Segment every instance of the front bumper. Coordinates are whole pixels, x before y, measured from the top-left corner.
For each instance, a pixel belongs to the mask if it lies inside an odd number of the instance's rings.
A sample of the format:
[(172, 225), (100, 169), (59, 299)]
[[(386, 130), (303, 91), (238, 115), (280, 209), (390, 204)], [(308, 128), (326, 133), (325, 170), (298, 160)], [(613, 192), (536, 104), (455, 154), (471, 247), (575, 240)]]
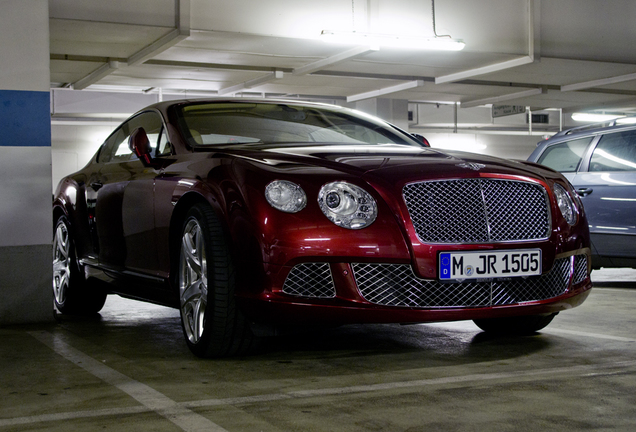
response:
[(254, 321), (263, 323), (300, 324), (389, 323), (409, 323), (443, 321), (554, 313), (577, 306), (583, 302), (591, 290), (589, 249), (558, 256), (550, 270), (534, 277), (455, 282), (451, 283), (432, 279), (423, 279), (416, 275), (410, 264), (303, 262), (290, 268), (282, 268), (272, 275), (272, 288), (255, 296), (239, 297), (239, 304), (246, 315)]

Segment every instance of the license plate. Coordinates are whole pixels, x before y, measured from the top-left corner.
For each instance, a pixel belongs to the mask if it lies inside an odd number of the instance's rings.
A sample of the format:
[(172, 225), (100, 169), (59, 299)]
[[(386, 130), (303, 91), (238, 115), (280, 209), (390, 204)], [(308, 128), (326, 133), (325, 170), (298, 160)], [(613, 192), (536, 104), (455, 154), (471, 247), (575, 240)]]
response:
[(442, 252), (439, 256), (439, 276), (441, 280), (468, 279), (499, 278), (541, 275), (541, 249), (526, 249), (524, 250), (486, 251), (452, 252)]

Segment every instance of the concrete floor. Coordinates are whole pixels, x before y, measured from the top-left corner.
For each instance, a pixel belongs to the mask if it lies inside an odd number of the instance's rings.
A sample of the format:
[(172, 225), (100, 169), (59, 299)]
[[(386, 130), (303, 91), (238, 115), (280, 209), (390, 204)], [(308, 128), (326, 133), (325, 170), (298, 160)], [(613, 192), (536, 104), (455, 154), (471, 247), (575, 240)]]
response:
[(524, 338), (487, 337), (470, 322), (407, 326), (372, 325), (348, 327), (274, 339), (264, 352), (248, 357), (218, 360), (201, 360), (192, 356), (184, 343), (177, 311), (111, 296), (98, 319), (63, 318), (55, 325), (0, 328), (0, 431), (123, 431), (329, 431), (582, 431), (636, 431), (636, 270), (603, 270), (592, 273), (596, 286), (584, 306), (561, 313), (541, 334)]

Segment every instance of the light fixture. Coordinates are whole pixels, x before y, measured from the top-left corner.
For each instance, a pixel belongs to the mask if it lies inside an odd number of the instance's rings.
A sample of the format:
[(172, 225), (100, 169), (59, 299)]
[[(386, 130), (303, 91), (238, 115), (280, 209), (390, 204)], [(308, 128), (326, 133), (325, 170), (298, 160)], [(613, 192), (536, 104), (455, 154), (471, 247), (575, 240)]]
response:
[(616, 114), (608, 114), (586, 113), (573, 113), (571, 117), (573, 121), (588, 122), (604, 122), (620, 118), (625, 117), (624, 115)]
[(636, 124), (636, 117), (621, 117), (623, 118), (618, 118), (616, 121), (617, 124), (625, 124), (623, 125), (632, 124)]
[(352, 45), (364, 45), (368, 46), (406, 49), (456, 51), (462, 50), (465, 46), (464, 42), (445, 37), (420, 37), (404, 35), (378, 34), (373, 33), (349, 32), (343, 32), (327, 30), (321, 31), (321, 39), (327, 42), (332, 43)]

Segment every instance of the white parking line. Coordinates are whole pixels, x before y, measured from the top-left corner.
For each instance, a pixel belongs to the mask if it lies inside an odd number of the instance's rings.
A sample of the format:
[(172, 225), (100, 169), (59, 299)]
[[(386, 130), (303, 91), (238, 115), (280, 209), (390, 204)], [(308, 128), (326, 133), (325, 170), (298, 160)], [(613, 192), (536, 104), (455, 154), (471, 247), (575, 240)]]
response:
[[(594, 376), (614, 374), (636, 366), (636, 360), (619, 361), (589, 365), (571, 365), (555, 368), (524, 370), (516, 370), (508, 372), (466, 375), (406, 381), (354, 386), (303, 390), (243, 397), (209, 399), (178, 403), (153, 389), (124, 375), (70, 346), (57, 337), (46, 332), (28, 332), (34, 337), (52, 349), (57, 353), (97, 377), (127, 393), (143, 405), (136, 407), (73, 412), (7, 419), (0, 419), (0, 427), (82, 418), (154, 412), (163, 416), (185, 431), (207, 431), (220, 432), (227, 431), (190, 409), (218, 406), (246, 405), (294, 399), (334, 396), (432, 386), (480, 384), (489, 381), (503, 380), (507, 383), (552, 377)], [(626, 338), (563, 330), (558, 332), (632, 342), (636, 340)]]
[(636, 360), (590, 365), (569, 366), (557, 368), (521, 371), (517, 370), (509, 372), (485, 374), (476, 374), (448, 377), (408, 381), (383, 383), (357, 386), (329, 388), (296, 391), (285, 393), (238, 398), (212, 399), (188, 402), (184, 402), (185, 407), (196, 408), (224, 405), (236, 405), (263, 402), (269, 402), (288, 399), (332, 396), (410, 388), (438, 385), (445, 385), (479, 383), (487, 381), (504, 380), (508, 383), (553, 376), (562, 377), (582, 376), (611, 374), (616, 373), (616, 369), (623, 370), (628, 367), (636, 367)]
[(137, 407), (118, 408), (97, 410), (68, 412), (62, 413), (48, 414), (25, 417), (21, 417), (4, 419), (0, 419), (0, 427), (24, 425), (25, 424), (44, 423), (77, 419), (84, 418), (105, 417), (112, 416), (118, 416), (151, 412), (149, 408), (142, 406), (135, 406)]
[(139, 402), (148, 409), (164, 417), (185, 431), (192, 432), (200, 431), (227, 432), (226, 430), (202, 416), (192, 411), (150, 387), (124, 375), (65, 343), (61, 338), (46, 332), (29, 332), (29, 334), (50, 348), (58, 354), (105, 382), (121, 390)]
[(586, 337), (625, 342), (636, 342), (636, 339), (610, 335), (594, 333), (572, 330), (568, 330), (555, 328), (551, 327), (552, 328), (540, 330), (544, 333), (558, 333), (567, 334)]

